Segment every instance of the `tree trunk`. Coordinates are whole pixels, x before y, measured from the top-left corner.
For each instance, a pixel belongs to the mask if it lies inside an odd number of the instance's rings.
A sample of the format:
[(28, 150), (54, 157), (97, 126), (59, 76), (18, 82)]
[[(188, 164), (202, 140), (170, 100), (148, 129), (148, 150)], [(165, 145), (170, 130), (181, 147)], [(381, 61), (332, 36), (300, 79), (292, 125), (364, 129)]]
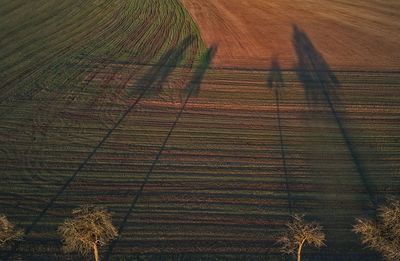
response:
[(305, 239), (303, 239), (299, 246), (297, 253), (297, 261), (301, 261), (301, 253), (303, 245), (305, 241)]
[(98, 247), (96, 243), (93, 243), (93, 249), (94, 253), (95, 261), (99, 261), (100, 260), (99, 258)]

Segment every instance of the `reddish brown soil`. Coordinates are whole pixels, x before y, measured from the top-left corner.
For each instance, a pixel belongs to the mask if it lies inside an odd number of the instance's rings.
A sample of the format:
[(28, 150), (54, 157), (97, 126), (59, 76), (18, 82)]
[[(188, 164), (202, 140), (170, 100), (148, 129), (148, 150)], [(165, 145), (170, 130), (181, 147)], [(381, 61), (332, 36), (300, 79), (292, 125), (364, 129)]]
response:
[(254, 0), (250, 1), (236, 0), (181, 0), (189, 11), (200, 28), (203, 39), (209, 45), (214, 43), (218, 45), (218, 53), (213, 63), (218, 66), (232, 66), (266, 68), (270, 66), (272, 57), (277, 56), (281, 66), (288, 69), (294, 67), (297, 61), (296, 55), (293, 45), (293, 25), (298, 26), (311, 40), (316, 49), (320, 52), (332, 68), (343, 69), (371, 69), (375, 70), (390, 69), (400, 69), (400, 1), (392, 0), (357, 0), (353, 1), (311, 0)]

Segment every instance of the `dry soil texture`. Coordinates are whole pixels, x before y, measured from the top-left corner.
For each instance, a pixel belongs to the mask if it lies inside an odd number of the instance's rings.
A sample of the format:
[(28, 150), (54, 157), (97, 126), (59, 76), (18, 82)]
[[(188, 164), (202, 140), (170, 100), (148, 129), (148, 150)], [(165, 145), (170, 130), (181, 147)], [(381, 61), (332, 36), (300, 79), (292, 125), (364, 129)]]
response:
[(204, 40), (207, 44), (217, 43), (220, 47), (214, 63), (221, 66), (267, 67), (273, 57), (279, 57), (282, 67), (289, 69), (296, 65), (296, 57), (292, 42), (294, 27), (299, 27), (305, 30), (332, 68), (349, 69), (398, 69), (400, 64), (400, 1), (367, 0), (359, 0), (352, 1), (334, 0), (254, 0), (250, 1), (236, 0), (183, 0), (184, 4), (192, 15), (199, 26)]

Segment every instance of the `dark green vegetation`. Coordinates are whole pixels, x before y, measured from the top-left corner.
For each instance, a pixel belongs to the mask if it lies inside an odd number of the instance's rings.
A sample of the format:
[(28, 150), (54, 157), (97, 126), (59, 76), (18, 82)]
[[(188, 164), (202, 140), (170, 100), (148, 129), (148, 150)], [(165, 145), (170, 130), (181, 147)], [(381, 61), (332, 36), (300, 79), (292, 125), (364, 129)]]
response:
[(363, 216), (374, 208), (380, 197), (399, 193), (400, 142), (400, 72), (331, 71), (304, 31), (294, 26), (292, 42), (299, 60), (298, 70), (280, 70), (278, 60), (258, 71), (208, 67), (217, 50), (216, 46), (206, 49), (201, 42), (197, 28), (177, 0), (87, 1), (29, 1), (1, 1), (0, 31), (1, 87), (0, 121), (1, 161), (0, 202), (1, 211), (26, 230), (26, 240), (13, 248), (12, 258), (19, 255), (29, 260), (64, 259), (56, 229), (78, 204), (95, 204), (106, 207), (112, 212), (120, 237), (103, 253), (103, 257), (117, 260), (143, 254), (156, 259), (238, 259), (255, 260), (280, 258), (273, 236), (283, 230), (291, 213), (305, 213), (323, 225), (327, 238), (327, 247), (312, 255), (305, 248), (304, 257), (367, 259), (376, 260), (374, 254), (363, 249), (351, 229), (355, 217)]
[[(101, 0), (78, 1), (74, 0), (61, 1), (49, 0), (41, 0), (33, 2), (17, 1), (1, 1), (2, 9), (0, 15), (1, 62), (0, 66), (1, 76), (1, 101), (8, 100), (12, 102), (28, 99), (32, 99), (43, 92), (51, 92), (55, 90), (59, 92), (72, 91), (70, 87), (80, 82), (89, 70), (93, 70), (98, 67), (107, 68), (110, 72), (120, 69), (112, 66), (112, 62), (119, 62), (152, 63), (157, 62), (160, 56), (165, 53), (190, 34), (197, 34), (197, 29), (177, 0), (169, 1), (152, 1), (137, 0), (133, 1)], [(197, 49), (202, 47), (201, 40), (191, 42), (191, 48), (181, 59), (180, 63), (190, 63), (196, 53)]]

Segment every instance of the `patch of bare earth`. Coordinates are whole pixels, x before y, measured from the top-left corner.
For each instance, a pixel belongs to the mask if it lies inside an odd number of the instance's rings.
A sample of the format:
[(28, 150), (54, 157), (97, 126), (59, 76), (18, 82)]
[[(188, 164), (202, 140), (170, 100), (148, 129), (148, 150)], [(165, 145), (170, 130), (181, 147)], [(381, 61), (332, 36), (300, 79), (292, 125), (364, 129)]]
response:
[(321, 0), (254, 0), (250, 1), (236, 0), (181, 0), (189, 11), (200, 28), (203, 39), (209, 45), (218, 44), (218, 53), (214, 61), (214, 65), (253, 68), (268, 68), (271, 63), (273, 57), (277, 57), (282, 67), (289, 69), (294, 67), (297, 61), (295, 49), (293, 43), (294, 25), (306, 33), (316, 48), (323, 56), (332, 69), (396, 70), (400, 68), (400, 1), (368, 0), (343, 1)]

